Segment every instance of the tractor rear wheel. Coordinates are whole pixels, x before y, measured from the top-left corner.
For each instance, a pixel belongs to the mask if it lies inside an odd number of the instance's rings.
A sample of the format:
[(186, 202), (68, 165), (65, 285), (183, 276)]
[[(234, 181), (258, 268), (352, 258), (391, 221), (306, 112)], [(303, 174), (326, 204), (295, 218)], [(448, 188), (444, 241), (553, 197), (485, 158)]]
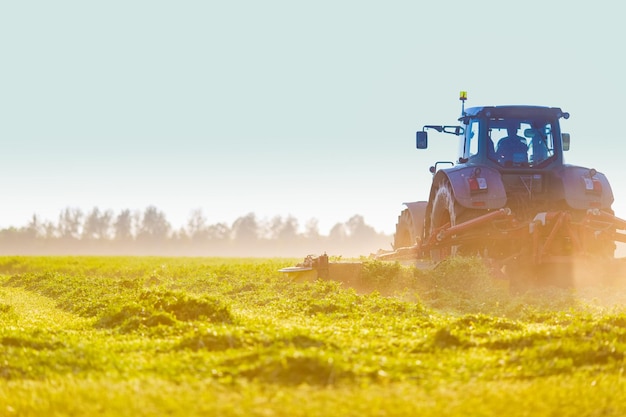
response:
[[(429, 222), (428, 235), (430, 236), (436, 231), (447, 224), (451, 227), (473, 219), (482, 215), (485, 211), (466, 208), (456, 201), (451, 184), (447, 181), (442, 181), (436, 191), (429, 216)], [(431, 258), (435, 261), (440, 261), (450, 256), (461, 255), (468, 256), (479, 255), (483, 253), (483, 246), (466, 242), (462, 244), (452, 245), (443, 245), (437, 249), (431, 250)]]
[[(430, 237), (440, 228), (446, 225), (453, 226), (456, 224), (456, 220), (463, 208), (456, 202), (451, 185), (448, 181), (442, 181), (436, 191), (432, 203), (428, 221), (429, 221), (428, 234)], [(449, 245), (442, 245), (441, 247), (431, 250), (431, 258), (437, 262), (456, 254), (456, 248)]]

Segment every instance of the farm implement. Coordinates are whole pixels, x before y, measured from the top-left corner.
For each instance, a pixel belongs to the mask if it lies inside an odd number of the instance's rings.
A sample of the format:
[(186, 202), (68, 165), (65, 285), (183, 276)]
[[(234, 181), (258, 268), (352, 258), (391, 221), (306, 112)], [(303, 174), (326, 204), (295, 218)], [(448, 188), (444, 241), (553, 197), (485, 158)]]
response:
[[(385, 261), (399, 261), (432, 266), (451, 256), (476, 256), (482, 258), (496, 276), (507, 279), (512, 287), (524, 287), (538, 284), (573, 285), (576, 277), (586, 273), (592, 281), (600, 277), (622, 275), (622, 262), (615, 258), (616, 242), (626, 242), (626, 221), (615, 216), (612, 207), (614, 199), (611, 187), (605, 175), (594, 169), (564, 163), (563, 154), (570, 148), (570, 134), (561, 132), (561, 120), (570, 118), (561, 108), (523, 105), (474, 107), (465, 109), (466, 93), (461, 92), (462, 110), (458, 125), (426, 125), (416, 133), (416, 148), (428, 148), (428, 130), (457, 136), (459, 145), (456, 160), (436, 163), (429, 169), (433, 176), (428, 201), (407, 202), (398, 218), (391, 251), (380, 251), (371, 257)], [(315, 270), (318, 276), (342, 280), (343, 270), (351, 277), (357, 274), (355, 265), (329, 262), (326, 256), (308, 258), (298, 266), (282, 270), (291, 274)]]

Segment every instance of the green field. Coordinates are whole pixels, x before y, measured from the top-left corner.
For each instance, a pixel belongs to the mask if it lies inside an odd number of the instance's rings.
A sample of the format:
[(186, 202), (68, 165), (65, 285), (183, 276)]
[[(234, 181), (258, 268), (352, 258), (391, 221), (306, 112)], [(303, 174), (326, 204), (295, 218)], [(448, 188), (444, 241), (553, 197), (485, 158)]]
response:
[(1, 257), (0, 266), (0, 416), (418, 416), (626, 416), (626, 293), (623, 288), (587, 288), (576, 291), (545, 289), (514, 296), (492, 283), (481, 263), (471, 259), (455, 259), (430, 272), (368, 261), (364, 269), (364, 285), (357, 291), (332, 281), (293, 283), (276, 271), (294, 260), (258, 259), (119, 257)]

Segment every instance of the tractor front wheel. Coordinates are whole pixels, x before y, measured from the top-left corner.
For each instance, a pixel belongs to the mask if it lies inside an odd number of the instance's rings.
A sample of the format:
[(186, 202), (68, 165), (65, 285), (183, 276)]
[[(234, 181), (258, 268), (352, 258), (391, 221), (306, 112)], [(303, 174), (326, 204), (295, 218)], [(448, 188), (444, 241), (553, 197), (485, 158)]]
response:
[(398, 221), (396, 225), (396, 231), (394, 235), (394, 241), (393, 248), (396, 249), (403, 247), (409, 247), (416, 244), (418, 236), (414, 236), (414, 230), (415, 230), (412, 217), (409, 209), (404, 209), (398, 217)]

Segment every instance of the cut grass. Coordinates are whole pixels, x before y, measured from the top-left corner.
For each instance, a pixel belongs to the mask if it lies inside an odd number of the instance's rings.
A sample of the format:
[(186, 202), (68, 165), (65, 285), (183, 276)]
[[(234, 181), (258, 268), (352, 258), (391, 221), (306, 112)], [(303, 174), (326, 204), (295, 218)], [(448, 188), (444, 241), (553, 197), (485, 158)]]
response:
[[(373, 292), (361, 295), (335, 282), (290, 283), (275, 271), (293, 261), (202, 258), (0, 258), (0, 348), (4, 357), (0, 367), (0, 415), (134, 415), (216, 415), (227, 416), (284, 415), (436, 415), (520, 415), (626, 415), (626, 311), (613, 303), (610, 308), (567, 291), (545, 291), (513, 297), (496, 289), (485, 288), (488, 279), (474, 260), (459, 260), (431, 273), (381, 263), (367, 268)], [(473, 278), (461, 286), (454, 278), (470, 271)]]
[(559, 416), (568, 417), (591, 416), (620, 416), (626, 413), (624, 376), (607, 375), (592, 379), (584, 377), (553, 377), (535, 380), (458, 383), (423, 385), (404, 383), (385, 383), (362, 386), (323, 388), (305, 385), (279, 388), (255, 384), (233, 387), (215, 384), (210, 380), (190, 383), (174, 384), (160, 378), (148, 378), (124, 380), (63, 378), (58, 380), (11, 382), (0, 385), (0, 402), (2, 415), (36, 416), (47, 415), (70, 416), (159, 416), (163, 415), (188, 416), (217, 416), (234, 417), (275, 415), (280, 416), (405, 416), (416, 415), (428, 417), (453, 416)]

